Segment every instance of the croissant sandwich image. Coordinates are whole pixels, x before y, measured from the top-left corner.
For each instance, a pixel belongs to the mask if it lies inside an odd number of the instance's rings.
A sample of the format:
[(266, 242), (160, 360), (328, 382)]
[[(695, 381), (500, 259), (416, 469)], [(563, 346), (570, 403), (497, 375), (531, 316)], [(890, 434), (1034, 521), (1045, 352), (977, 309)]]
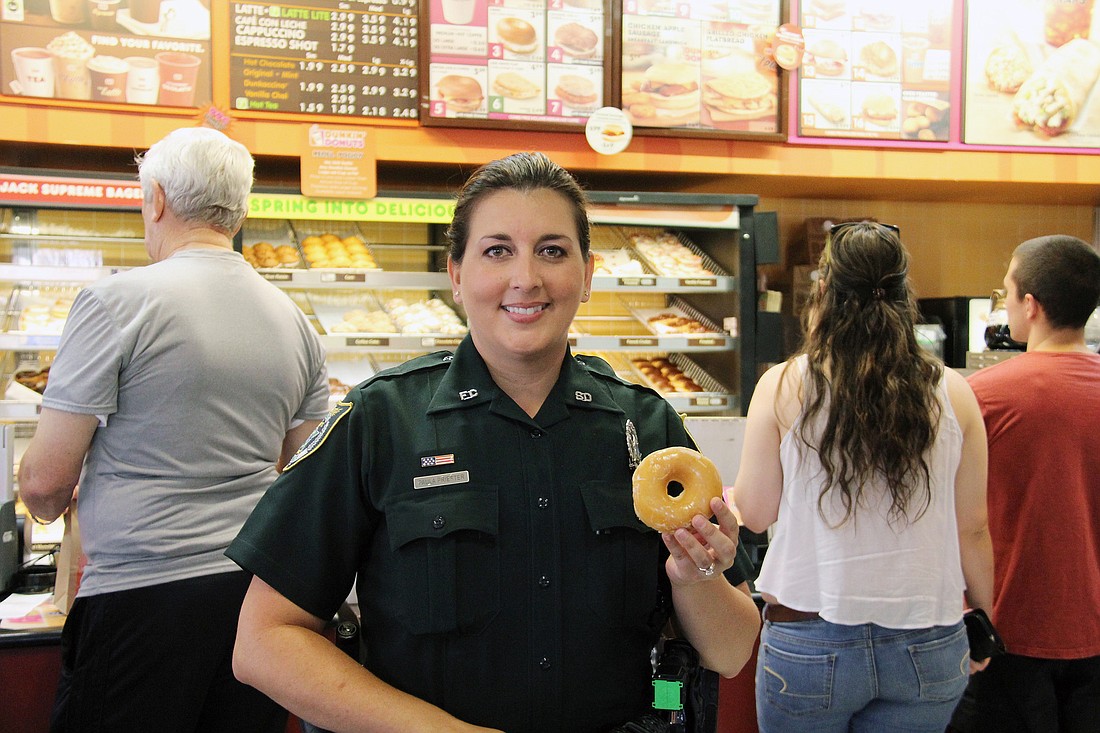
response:
[(1076, 120), (1100, 74), (1100, 49), (1088, 40), (1077, 38), (1054, 50), (1021, 86), (1014, 97), (1012, 107), (1015, 120), (1019, 126), (1032, 129), (1044, 135), (1052, 137), (1065, 133)]

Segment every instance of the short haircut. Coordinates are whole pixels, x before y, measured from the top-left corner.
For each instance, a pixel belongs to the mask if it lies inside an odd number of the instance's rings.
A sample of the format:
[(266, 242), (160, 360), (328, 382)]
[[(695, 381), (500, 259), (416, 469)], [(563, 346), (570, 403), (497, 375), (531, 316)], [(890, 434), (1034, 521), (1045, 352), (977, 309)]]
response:
[(1094, 248), (1082, 240), (1068, 235), (1050, 235), (1027, 240), (1018, 246), (1012, 255), (1016, 262), (1012, 277), (1016, 285), (1017, 295), (1021, 298), (1030, 293), (1041, 306), (1052, 327), (1060, 329), (1082, 329), (1100, 301), (1100, 256)]
[(581, 187), (570, 173), (541, 153), (528, 152), (514, 154), (486, 164), (473, 173), (458, 193), (454, 217), (446, 233), (451, 259), (459, 264), (464, 256), (469, 232), (469, 222), (478, 203), (490, 194), (503, 190), (515, 190), (525, 192), (548, 190), (561, 194), (571, 204), (582, 256), (587, 262), (590, 248), (590, 227), (587, 211), (587, 199)]
[(205, 225), (231, 235), (238, 229), (247, 215), (248, 197), (253, 184), (254, 160), (246, 147), (212, 128), (190, 127), (175, 130), (150, 147), (146, 154), (137, 156), (138, 174), (146, 201), (151, 201), (154, 181), (163, 189), (168, 207), (180, 220)]

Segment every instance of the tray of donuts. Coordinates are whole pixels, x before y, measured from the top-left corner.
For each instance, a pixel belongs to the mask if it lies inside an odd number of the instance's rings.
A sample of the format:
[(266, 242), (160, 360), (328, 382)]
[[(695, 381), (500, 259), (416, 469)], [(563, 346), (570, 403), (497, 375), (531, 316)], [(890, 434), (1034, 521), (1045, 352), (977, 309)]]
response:
[(672, 394), (721, 396), (729, 394), (729, 390), (708, 374), (698, 365), (682, 354), (669, 354), (667, 355), (635, 355), (630, 358), (631, 367), (640, 379), (634, 380), (652, 387), (663, 394)]
[(281, 220), (246, 220), (242, 230), (242, 241), (241, 254), (247, 262), (257, 269), (300, 269), (305, 266), (288, 222)]
[(314, 221), (292, 221), (291, 224), (303, 256), (309, 269), (334, 269), (377, 270), (381, 269), (377, 263), (373, 252), (354, 223)]
[(642, 261), (648, 265), (651, 270), (659, 275), (677, 277), (711, 277), (728, 275), (708, 255), (681, 233), (659, 230), (632, 231), (626, 235), (630, 245)]
[(330, 334), (378, 335), (435, 335), (458, 336), (466, 334), (466, 326), (452, 308), (438, 298), (409, 298), (382, 291), (335, 291), (320, 293), (310, 293), (309, 298), (313, 311), (324, 330)]
[(62, 286), (41, 288), (20, 286), (12, 289), (8, 300), (6, 331), (34, 335), (59, 336), (62, 332), (71, 307), (79, 288)]
[(636, 319), (643, 323), (656, 336), (667, 336), (724, 335), (721, 328), (709, 320), (681, 299), (673, 297), (666, 306), (658, 308), (633, 306), (627, 301), (627, 306)]

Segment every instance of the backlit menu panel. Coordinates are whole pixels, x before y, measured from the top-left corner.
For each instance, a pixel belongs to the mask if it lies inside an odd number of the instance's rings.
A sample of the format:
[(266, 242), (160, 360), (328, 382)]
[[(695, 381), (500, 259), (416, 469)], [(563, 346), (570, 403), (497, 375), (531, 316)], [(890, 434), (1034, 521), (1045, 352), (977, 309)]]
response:
[(428, 82), (423, 120), (484, 120), (584, 124), (593, 111), (605, 105), (604, 65), (609, 47), (602, 0), (430, 0), (428, 11), (430, 42), (428, 57)]
[(310, 0), (309, 5), (275, 3), (229, 2), (231, 17), (230, 86), (232, 105), (236, 110), (394, 119), (416, 119), (418, 96), (418, 0), (386, 0), (374, 3), (357, 0)]
[(4, 3), (0, 21), (0, 93), (21, 97), (72, 100), (76, 105), (97, 102), (191, 108), (211, 102), (211, 65), (209, 0), (130, 0), (125, 6), (118, 0), (15, 0)]

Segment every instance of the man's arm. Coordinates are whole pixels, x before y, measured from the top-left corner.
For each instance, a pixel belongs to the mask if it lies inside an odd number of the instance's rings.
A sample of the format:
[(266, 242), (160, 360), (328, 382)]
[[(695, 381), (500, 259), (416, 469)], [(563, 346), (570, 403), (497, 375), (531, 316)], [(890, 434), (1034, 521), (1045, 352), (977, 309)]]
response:
[(51, 521), (63, 514), (70, 504), (74, 490), (79, 480), (84, 460), (99, 421), (95, 415), (71, 413), (44, 407), (40, 415), (35, 435), (20, 460), (18, 479), (20, 497), (32, 515), (44, 521)]
[(321, 422), (320, 420), (306, 420), (292, 428), (287, 432), (283, 442), (279, 459), (276, 465), (277, 469), (280, 473), (292, 457), (305, 440)]

